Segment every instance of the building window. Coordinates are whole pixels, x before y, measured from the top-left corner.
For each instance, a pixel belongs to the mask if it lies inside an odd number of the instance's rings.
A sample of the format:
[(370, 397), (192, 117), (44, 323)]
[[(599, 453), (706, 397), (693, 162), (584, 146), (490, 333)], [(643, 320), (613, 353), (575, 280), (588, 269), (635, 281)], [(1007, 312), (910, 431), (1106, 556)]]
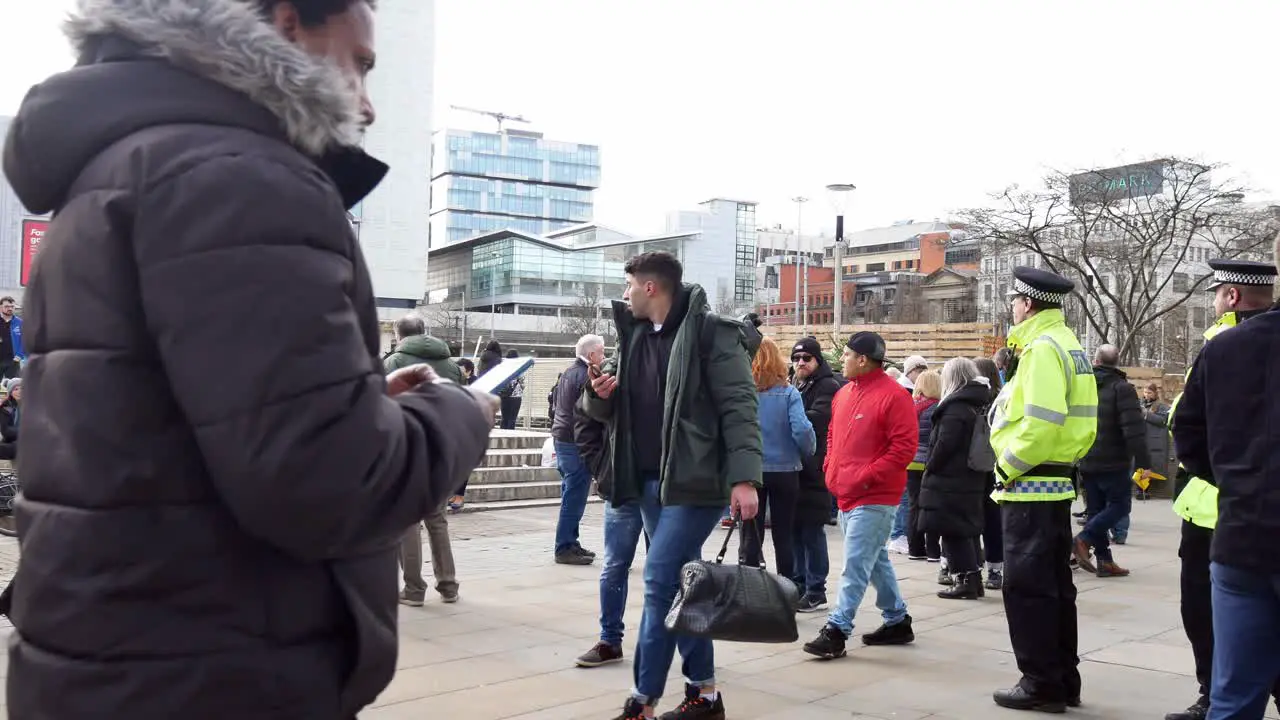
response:
[(867, 265), (866, 270), (868, 272), (881, 272), (885, 270), (885, 263), (872, 263)]
[(983, 289), (984, 301), (988, 302), (992, 301), (993, 297), (993, 289), (991, 284), (984, 284)]

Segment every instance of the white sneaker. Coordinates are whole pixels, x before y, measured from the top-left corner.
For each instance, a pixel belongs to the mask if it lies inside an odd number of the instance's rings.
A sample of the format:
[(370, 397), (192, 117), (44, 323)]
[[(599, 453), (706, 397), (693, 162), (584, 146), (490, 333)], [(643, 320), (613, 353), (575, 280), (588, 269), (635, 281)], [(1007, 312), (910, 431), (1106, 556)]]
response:
[(909, 546), (907, 538), (904, 536), (890, 541), (887, 546), (888, 552), (905, 555), (909, 554)]

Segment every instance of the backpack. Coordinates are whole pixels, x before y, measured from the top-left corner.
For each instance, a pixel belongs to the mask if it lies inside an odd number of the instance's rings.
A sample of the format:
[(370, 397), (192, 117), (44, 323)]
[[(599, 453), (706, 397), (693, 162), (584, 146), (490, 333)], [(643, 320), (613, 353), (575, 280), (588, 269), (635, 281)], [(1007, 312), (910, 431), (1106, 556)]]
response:
[(555, 411), (555, 398), (559, 383), (564, 372), (558, 374), (555, 382), (550, 389), (547, 396), (548, 408), (548, 419), (551, 423), (554, 421)]
[(755, 313), (747, 313), (737, 320), (725, 318), (713, 312), (708, 312), (703, 318), (700, 330), (699, 349), (704, 368), (707, 367), (714, 341), (714, 332), (716, 323), (736, 326), (739, 331), (739, 343), (747, 353), (749, 361), (753, 361), (757, 353), (763, 337), (759, 330), (761, 322)]
[(970, 470), (986, 473), (994, 472), (996, 463), (995, 452), (991, 444), (991, 430), (987, 414), (980, 410), (976, 412), (975, 422), (970, 440), (967, 463)]

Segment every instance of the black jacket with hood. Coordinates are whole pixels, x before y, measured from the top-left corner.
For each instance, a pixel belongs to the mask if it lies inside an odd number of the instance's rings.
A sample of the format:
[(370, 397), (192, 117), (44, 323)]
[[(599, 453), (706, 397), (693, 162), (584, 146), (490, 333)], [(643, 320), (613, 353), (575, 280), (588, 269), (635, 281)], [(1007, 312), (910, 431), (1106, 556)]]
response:
[(1141, 406), (1134, 386), (1128, 382), (1126, 374), (1115, 367), (1095, 366), (1094, 371), (1098, 392), (1097, 436), (1093, 445), (1079, 465), (1082, 472), (1109, 472), (1128, 471), (1135, 466), (1144, 469), (1151, 468), (1151, 460)]
[(985, 502), (989, 494), (989, 474), (969, 468), (969, 454), (974, 428), (978, 417), (985, 413), (991, 401), (989, 385), (975, 380), (956, 390), (933, 407), (928, 452), (919, 497), (921, 531), (943, 535), (969, 537), (980, 535), (984, 528)]
[(25, 367), (23, 494), (15, 513), (24, 546), (13, 599), (7, 700), (11, 719), (146, 718), (350, 720), (390, 682), (397, 657), (397, 547), (404, 530), (436, 508), (483, 457), (489, 425), (467, 392), (452, 384), (429, 385), (389, 399), (378, 355), (380, 335), (370, 275), (345, 213), (383, 177), (387, 168), (359, 151), (358, 101), (339, 72), (289, 43), (241, 0), (82, 0), (68, 27), (79, 62), (29, 91), (5, 142), (3, 169), (25, 207), (53, 214), (24, 302), (30, 363)]
[(827, 438), (831, 416), (832, 399), (843, 384), (835, 376), (825, 358), (817, 354), (818, 366), (812, 375), (797, 385), (802, 397), (807, 417), (813, 425), (817, 442), (817, 451), (813, 456), (802, 458), (803, 466), (799, 476), (799, 492), (796, 511), (796, 522), (806, 524), (824, 524), (831, 515), (831, 495), (826, 485), (823, 466), (827, 449)]

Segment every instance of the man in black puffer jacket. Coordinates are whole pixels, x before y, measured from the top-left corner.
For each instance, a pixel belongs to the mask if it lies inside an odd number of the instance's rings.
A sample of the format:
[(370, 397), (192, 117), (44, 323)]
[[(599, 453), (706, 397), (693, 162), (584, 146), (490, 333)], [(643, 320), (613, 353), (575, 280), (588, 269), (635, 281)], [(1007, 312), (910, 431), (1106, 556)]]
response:
[(4, 171), (27, 209), (55, 213), (25, 297), (28, 351), (21, 473), (25, 492), (16, 509), (23, 555), (14, 586), (8, 674), (8, 716), (17, 720), (99, 718), (237, 720), (351, 720), (384, 689), (396, 670), (397, 544), (405, 529), (435, 509), (483, 457), (495, 408), (455, 383), (435, 383), (422, 365), (384, 376), (378, 357), (380, 335), (370, 274), (345, 213), (380, 182), (387, 168), (359, 150), (361, 125), (374, 118), (362, 88), (372, 64), (373, 0), (81, 0), (68, 28), (78, 54), (77, 66), (31, 89), (11, 128), (4, 151)]
[(829, 561), (825, 527), (831, 515), (832, 499), (826, 485), (823, 467), (826, 451), (832, 399), (842, 384), (835, 376), (822, 353), (818, 341), (810, 336), (796, 342), (791, 353), (797, 388), (801, 393), (807, 417), (813, 425), (817, 441), (815, 455), (802, 459), (793, 546), (795, 551), (794, 565), (796, 576), (793, 580), (801, 591), (799, 612), (817, 612), (827, 607), (826, 580), (829, 570)]
[[(1120, 577), (1130, 574), (1114, 562), (1110, 547), (1110, 533), (1119, 521), (1129, 514), (1132, 501), (1132, 472), (1134, 468), (1149, 470), (1151, 462), (1142, 413), (1136, 390), (1127, 380), (1125, 373), (1118, 369), (1119, 351), (1114, 345), (1103, 345), (1096, 352), (1094, 370), (1098, 391), (1097, 437), (1093, 446), (1080, 464), (1081, 482), (1086, 494), (1088, 522), (1074, 542), (1075, 556), (1081, 567), (1102, 577)], [(1091, 548), (1096, 556), (1096, 568), (1090, 554)]]

